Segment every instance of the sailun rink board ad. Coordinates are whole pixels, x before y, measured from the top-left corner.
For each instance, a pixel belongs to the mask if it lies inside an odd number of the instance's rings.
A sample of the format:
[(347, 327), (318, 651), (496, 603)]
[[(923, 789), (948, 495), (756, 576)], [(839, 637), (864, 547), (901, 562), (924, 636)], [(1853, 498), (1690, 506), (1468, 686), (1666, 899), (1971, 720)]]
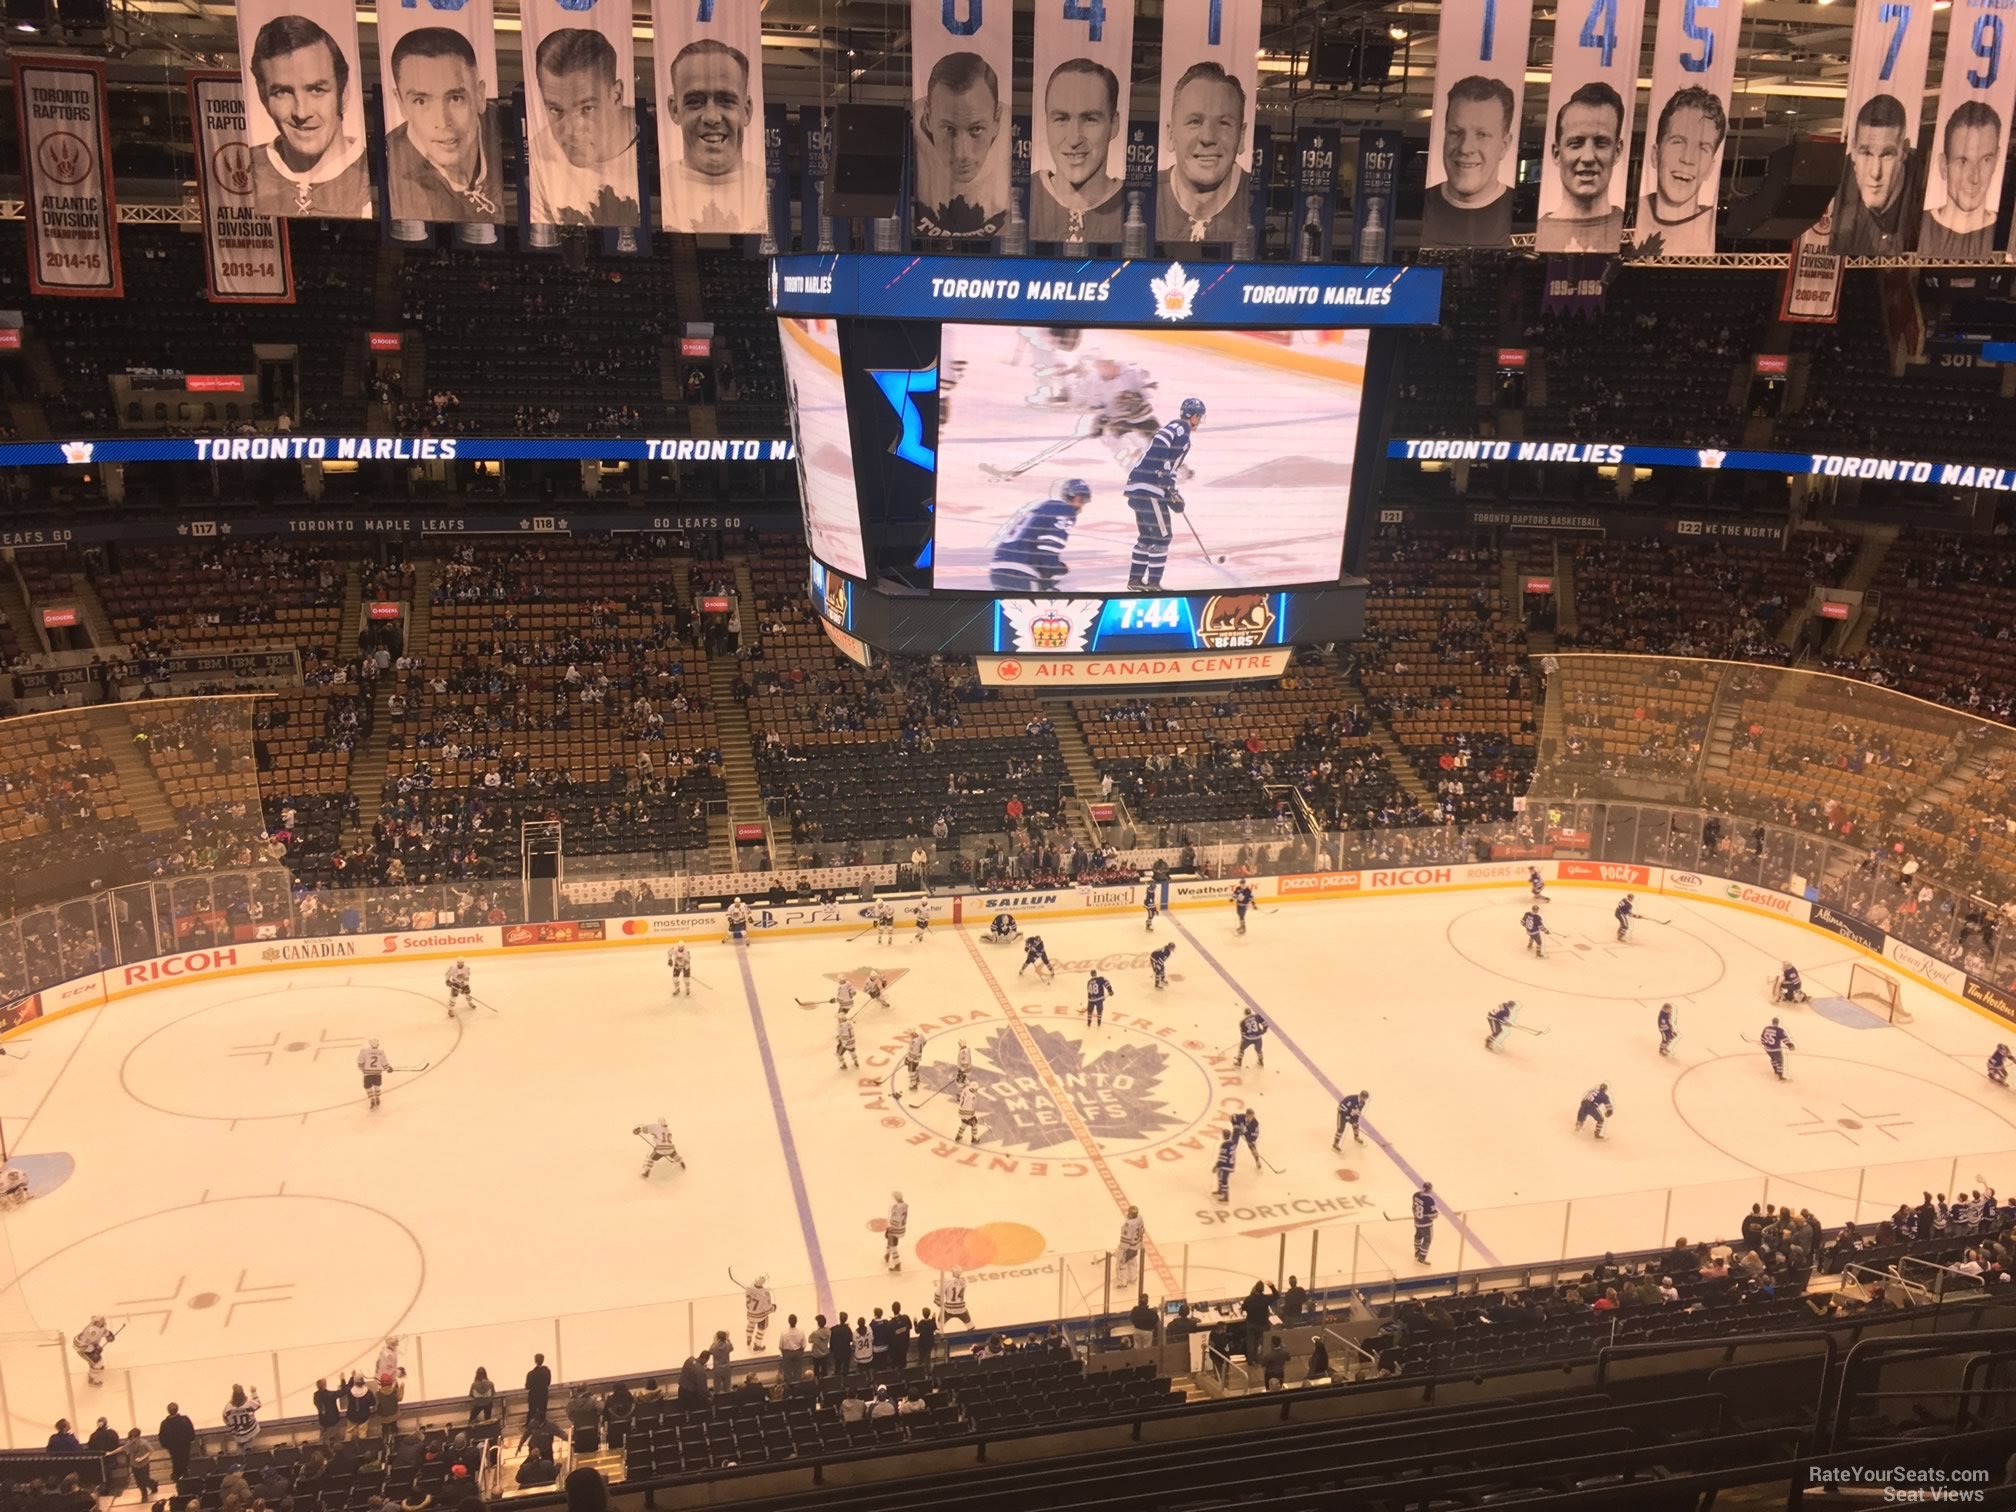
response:
[[(376, 963), (461, 957), (509, 957), (526, 952), (716, 942), (726, 939), (726, 916), (719, 911), (301, 938), (283, 937), (210, 947), (119, 965), (25, 995), (0, 1010), (0, 1037), (107, 1002), (200, 979), (329, 967), (356, 969)], [(1861, 919), (1819, 903), (1744, 882), (1686, 871), (1629, 863), (1564, 860), (1432, 865), (1287, 874), (1246, 879), (1259, 906), (1426, 893), (1524, 889), (1531, 866), (1549, 883), (1681, 897), (1735, 908), (1820, 932), (2003, 1024), (2016, 1024), (2016, 992), (1938, 959)], [(936, 920), (947, 925), (986, 927), (999, 912), (1031, 917), (1121, 915), (1138, 913), (1148, 882), (1017, 893), (965, 893), (938, 898)], [(850, 902), (752, 909), (748, 938), (862, 933), (873, 927), (870, 904)], [(1156, 884), (1159, 905), (1166, 909), (1226, 908), (1237, 879), (1193, 879)]]

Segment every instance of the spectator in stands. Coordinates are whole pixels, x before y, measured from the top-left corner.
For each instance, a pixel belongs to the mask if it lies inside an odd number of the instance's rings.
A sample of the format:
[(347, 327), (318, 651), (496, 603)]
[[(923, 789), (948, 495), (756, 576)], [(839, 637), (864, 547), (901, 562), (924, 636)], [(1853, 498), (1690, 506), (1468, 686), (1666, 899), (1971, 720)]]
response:
[(623, 1447), (636, 1409), (636, 1397), (625, 1382), (619, 1381), (603, 1405), (603, 1418), (605, 1439), (608, 1446), (613, 1449)]
[(681, 1405), (689, 1408), (704, 1405), (708, 1395), (706, 1376), (698, 1356), (688, 1356), (681, 1368), (676, 1391), (676, 1399)]
[(636, 116), (628, 101), (613, 45), (599, 31), (562, 26), (545, 34), (536, 50), (534, 71), (538, 108), (531, 138), (532, 220), (534, 224), (636, 227), (639, 217)]
[(1922, 196), (1916, 153), (1904, 107), (1894, 95), (1878, 92), (1862, 103), (1850, 128), (1847, 158), (1834, 202), (1830, 250), (1844, 256), (1890, 256), (1912, 251), (1918, 231)]
[(707, 1350), (711, 1363), (711, 1388), (718, 1392), (726, 1392), (732, 1384), (732, 1372), (730, 1363), (733, 1352), (732, 1342), (726, 1331), (718, 1330)]
[(59, 1419), (45, 1446), (46, 1452), (52, 1454), (82, 1454), (83, 1446), (74, 1434), (68, 1419)]
[(809, 1357), (814, 1380), (824, 1380), (830, 1371), (833, 1348), (833, 1333), (825, 1315), (815, 1315), (815, 1326), (808, 1336)]
[(392, 47), (392, 82), (404, 120), (388, 132), (386, 140), (389, 197), (392, 217), (433, 222), (495, 221), (502, 214), (502, 152), (498, 114), (491, 96), (491, 82), (480, 76), (475, 48), (461, 32), (441, 25), (407, 30)]
[(553, 1456), (551, 1441), (549, 1440), (534, 1447), (522, 1463), (516, 1477), (516, 1484), (521, 1488), (552, 1485), (558, 1477), (558, 1468)]
[(1262, 1341), (1271, 1322), (1271, 1306), (1263, 1283), (1256, 1281), (1242, 1304), (1245, 1330), (1244, 1352), (1249, 1360), (1257, 1357)]
[(931, 1309), (927, 1307), (921, 1310), (913, 1335), (914, 1360), (918, 1366), (928, 1371), (931, 1366), (939, 1325)]
[(1150, 1303), (1147, 1293), (1143, 1291), (1139, 1294), (1137, 1302), (1129, 1314), (1130, 1325), (1136, 1330), (1137, 1344), (1146, 1345), (1154, 1343), (1158, 1335), (1160, 1318)]
[(610, 1512), (610, 1500), (607, 1482), (600, 1472), (590, 1467), (577, 1467), (567, 1475), (564, 1487), (568, 1512)]
[(897, 1415), (897, 1406), (891, 1398), (887, 1384), (880, 1384), (875, 1387), (874, 1397), (868, 1408), (869, 1420), (893, 1418)]
[(1190, 1307), (1187, 1301), (1179, 1304), (1177, 1315), (1166, 1325), (1165, 1342), (1174, 1343), (1185, 1340), (1198, 1329), (1198, 1323), (1191, 1313)]
[(801, 1380), (804, 1373), (807, 1342), (805, 1331), (800, 1328), (796, 1314), (789, 1314), (785, 1328), (778, 1338), (780, 1361), (779, 1380), (788, 1384)]
[(197, 1433), (192, 1420), (180, 1411), (179, 1404), (171, 1401), (156, 1434), (162, 1446), (169, 1453), (171, 1464), (171, 1479), (180, 1480), (188, 1476), (191, 1453), (197, 1441)]
[(308, 17), (280, 14), (259, 27), (248, 63), (260, 102), (273, 122), (274, 137), (252, 153), (253, 207), (273, 215), (354, 218), (371, 215), (371, 188), (366, 174), (363, 132), (346, 130), (345, 116), (351, 102), (351, 64), (330, 34)]
[(256, 1388), (249, 1392), (241, 1385), (234, 1384), (229, 1402), (223, 1414), (223, 1421), (232, 1438), (235, 1448), (241, 1453), (249, 1450), (259, 1431), (258, 1414), (262, 1405)]
[(528, 1370), (525, 1380), (528, 1418), (545, 1418), (548, 1408), (551, 1383), (551, 1369), (546, 1365), (543, 1353), (536, 1353), (534, 1366)]
[(897, 1404), (897, 1412), (899, 1416), (912, 1416), (928, 1412), (928, 1405), (914, 1382), (905, 1387), (903, 1396)]
[(839, 1408), (840, 1417), (843, 1424), (863, 1423), (867, 1419), (868, 1403), (861, 1395), (858, 1387), (849, 1387), (841, 1400)]
[(467, 1425), (473, 1425), (479, 1421), (491, 1421), (495, 1408), (496, 1388), (484, 1367), (478, 1366), (468, 1390), (469, 1406)]
[(1448, 93), (1443, 121), (1441, 181), (1429, 186), (1424, 202), (1420, 245), (1425, 248), (1505, 247), (1510, 245), (1512, 189), (1500, 179), (1500, 165), (1516, 137), (1516, 104), (1508, 85), (1481, 74), (1458, 79)]
[(1258, 1361), (1265, 1391), (1279, 1391), (1284, 1389), (1286, 1373), (1290, 1357), (1279, 1334), (1272, 1336), (1266, 1351), (1260, 1355)]
[(137, 1426), (130, 1429), (120, 1448), (130, 1476), (143, 1504), (152, 1501), (159, 1487), (153, 1473), (153, 1460), (154, 1448)]

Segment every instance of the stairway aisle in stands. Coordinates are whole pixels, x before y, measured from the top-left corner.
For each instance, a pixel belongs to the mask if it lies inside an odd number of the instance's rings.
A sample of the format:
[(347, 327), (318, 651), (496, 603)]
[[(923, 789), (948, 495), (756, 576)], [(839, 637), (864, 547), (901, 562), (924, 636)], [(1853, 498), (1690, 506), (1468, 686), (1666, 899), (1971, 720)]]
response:
[(74, 575), (72, 586), (83, 624), (88, 628), (94, 645), (101, 647), (109, 647), (120, 643), (110, 615), (90, 575), (80, 571)]
[(430, 649), (432, 610), (431, 592), (437, 564), (431, 557), (419, 556), (411, 560), (414, 577), (411, 603), (404, 630), (404, 649), (411, 656), (425, 656)]
[(1350, 685), (1356, 689), (1360, 704), (1367, 712), (1369, 728), (1366, 732), (1385, 758), (1391, 773), (1401, 790), (1410, 800), (1431, 811), (1438, 807), (1436, 797), (1425, 784), (1388, 721), (1370, 712), (1376, 701), (1364, 682), (1357, 664), (1341, 648), (1335, 655)]
[(360, 564), (355, 561), (348, 561), (343, 564), (344, 582), (338, 627), (339, 656), (347, 656), (351, 648), (357, 646), (362, 625), (363, 595)]
[(26, 595), (17, 568), (10, 563), (6, 571), (0, 573), (0, 613), (18, 645), (25, 651), (36, 654), (47, 649), (37, 614)]
[(1900, 532), (1900, 527), (1862, 522), (1837, 522), (1835, 528), (1848, 530), (1861, 536), (1861, 545), (1840, 586), (1845, 590), (1861, 591), (1864, 596), (1860, 613), (1835, 632), (1827, 649), (1832, 656), (1859, 656), (1866, 649), (1869, 637), (1880, 617), (1882, 593), (1874, 588)]
[(344, 825), (342, 843), (345, 852), (353, 853), (368, 848), (371, 830), (379, 815), (390, 770), (390, 743), (393, 723), (389, 710), (389, 699), (395, 685), (390, 676), (379, 679), (373, 691), (369, 733), (364, 742), (353, 749), (349, 769), (349, 789), (358, 799), (357, 819)]
[[(719, 735), (724, 779), (727, 792), (727, 814), (709, 814), (708, 823), (709, 853), (717, 873), (736, 869), (733, 827), (736, 822), (762, 822), (764, 815), (763, 802), (755, 765), (750, 722), (745, 708), (733, 693), (736, 664), (732, 657), (709, 657), (708, 662), (709, 694)], [(738, 577), (746, 579), (746, 566), (738, 566)], [(779, 838), (789, 841), (788, 832)]]
[(1044, 701), (1042, 712), (1051, 719), (1065, 772), (1069, 780), (1074, 800), (1070, 807), (1069, 818), (1073, 838), (1082, 846), (1097, 847), (1098, 839), (1084, 806), (1100, 791), (1100, 775), (1095, 765), (1072, 701), (1064, 697)]
[(147, 834), (162, 834), (178, 827), (173, 804), (147, 756), (124, 730), (116, 729), (109, 732), (102, 745), (117, 774), (121, 795), (130, 805), (136, 822)]

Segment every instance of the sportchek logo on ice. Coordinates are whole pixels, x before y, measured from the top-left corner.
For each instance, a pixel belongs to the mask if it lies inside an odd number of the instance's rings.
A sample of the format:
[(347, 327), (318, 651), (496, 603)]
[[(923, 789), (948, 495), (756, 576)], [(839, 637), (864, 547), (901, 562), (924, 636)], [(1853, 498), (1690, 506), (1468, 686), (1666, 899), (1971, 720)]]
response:
[(238, 952), (231, 948), (204, 950), (123, 966), (121, 985), (131, 985), (178, 979), (233, 967), (238, 964)]

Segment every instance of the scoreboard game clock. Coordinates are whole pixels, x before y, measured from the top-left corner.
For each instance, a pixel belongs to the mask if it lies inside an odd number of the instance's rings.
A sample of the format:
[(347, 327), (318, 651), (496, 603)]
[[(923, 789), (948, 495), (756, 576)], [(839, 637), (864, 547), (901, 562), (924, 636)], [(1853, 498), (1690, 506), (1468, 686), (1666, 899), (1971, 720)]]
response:
[(1382, 453), (1389, 329), (1439, 318), (1439, 268), (824, 255), (776, 258), (771, 287), (785, 358), (808, 539), (821, 574), (814, 601), (824, 619), (875, 648), (912, 654), (1087, 656), (1233, 651), (1355, 638), (1362, 626), (1364, 582), (1344, 574), (1351, 523)]

